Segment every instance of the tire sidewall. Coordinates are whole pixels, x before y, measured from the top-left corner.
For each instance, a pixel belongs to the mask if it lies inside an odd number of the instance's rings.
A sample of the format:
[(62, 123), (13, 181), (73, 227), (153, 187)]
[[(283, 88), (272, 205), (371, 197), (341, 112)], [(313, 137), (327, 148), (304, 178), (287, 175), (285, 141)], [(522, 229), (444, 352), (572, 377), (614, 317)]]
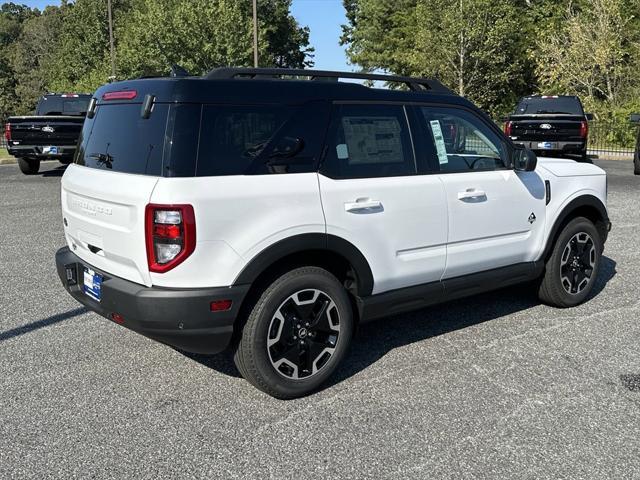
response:
[[(574, 306), (580, 304), (590, 295), (598, 275), (600, 268), (603, 245), (599, 234), (594, 224), (586, 218), (580, 217), (568, 223), (559, 236), (556, 242), (553, 253), (546, 268), (550, 269), (553, 281), (557, 283), (557, 291), (563, 302), (566, 306)], [(594, 269), (592, 275), (586, 288), (578, 294), (574, 295), (567, 292), (562, 285), (561, 278), (561, 257), (567, 244), (574, 235), (582, 232), (589, 234), (593, 240), (596, 251), (596, 259)]]
[[(257, 371), (280, 396), (289, 398), (306, 394), (315, 389), (329, 378), (346, 354), (353, 334), (353, 313), (348, 294), (335, 277), (321, 268), (304, 268), (290, 272), (274, 282), (263, 294), (251, 314), (246, 326), (252, 331), (243, 333), (242, 341), (247, 349), (251, 351), (252, 360)], [(267, 339), (270, 323), (275, 312), (288, 297), (297, 292), (306, 289), (318, 289), (328, 294), (337, 306), (340, 317), (340, 327), (339, 340), (335, 351), (327, 363), (317, 374), (305, 379), (288, 379), (276, 371), (271, 362), (267, 348)]]

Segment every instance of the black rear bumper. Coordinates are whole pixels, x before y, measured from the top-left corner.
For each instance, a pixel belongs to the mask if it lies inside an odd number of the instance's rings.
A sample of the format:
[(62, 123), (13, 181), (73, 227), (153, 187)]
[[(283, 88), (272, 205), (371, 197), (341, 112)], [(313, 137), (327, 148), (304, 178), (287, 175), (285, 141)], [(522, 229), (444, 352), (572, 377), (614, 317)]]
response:
[[(148, 287), (113, 276), (90, 265), (71, 252), (67, 246), (56, 252), (56, 265), (59, 276), (64, 286), (71, 296), (91, 310), (113, 321), (113, 313), (119, 315), (117, 323), (150, 338), (189, 352), (208, 354), (218, 353), (226, 348), (231, 341), (235, 320), (250, 285), (199, 289), (173, 289), (157, 287)], [(82, 288), (84, 267), (88, 267), (103, 276), (101, 302), (97, 301), (85, 294)], [(232, 300), (232, 307), (227, 311), (211, 312), (210, 303), (217, 300)]]
[(76, 145), (66, 145), (58, 146), (58, 154), (43, 153), (43, 146), (31, 145), (7, 145), (7, 152), (15, 157), (35, 158), (43, 160), (46, 159), (72, 159), (75, 153)]
[[(528, 149), (533, 150), (534, 152), (543, 154), (546, 152), (550, 153), (554, 152), (558, 152), (570, 154), (582, 154), (586, 152), (586, 141), (557, 141), (541, 139), (539, 140), (518, 140), (512, 140), (514, 144), (523, 146)], [(539, 146), (542, 143), (549, 143), (553, 144), (553, 148), (546, 149)]]

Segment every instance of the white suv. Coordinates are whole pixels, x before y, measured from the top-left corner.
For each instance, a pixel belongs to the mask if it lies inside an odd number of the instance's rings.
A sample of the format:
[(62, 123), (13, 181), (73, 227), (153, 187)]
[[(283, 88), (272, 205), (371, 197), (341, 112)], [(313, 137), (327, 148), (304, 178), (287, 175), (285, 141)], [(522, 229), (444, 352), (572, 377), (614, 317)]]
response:
[[(203, 77), (142, 79), (111, 84), (98, 89), (90, 105), (75, 160), (62, 178), (62, 207), (67, 245), (55, 257), (60, 278), (71, 295), (92, 310), (143, 335), (189, 352), (214, 353), (233, 347), (238, 369), (247, 380), (274, 397), (291, 398), (310, 393), (330, 376), (344, 356), (358, 323), (520, 282), (535, 281), (542, 301), (561, 308), (583, 302), (594, 286), (610, 224), (606, 208), (606, 175), (598, 166), (557, 159), (537, 159), (532, 152), (514, 146), (484, 113), (434, 80), (331, 72), (254, 69), (218, 69)], [(405, 83), (409, 90), (385, 90), (335, 81), (340, 76)]]

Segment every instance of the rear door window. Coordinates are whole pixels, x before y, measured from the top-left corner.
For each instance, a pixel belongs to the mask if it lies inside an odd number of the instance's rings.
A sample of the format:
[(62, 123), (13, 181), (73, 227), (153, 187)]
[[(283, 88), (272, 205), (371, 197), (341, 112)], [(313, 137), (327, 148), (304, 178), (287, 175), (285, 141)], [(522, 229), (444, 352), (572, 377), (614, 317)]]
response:
[(321, 172), (332, 178), (361, 178), (412, 175), (416, 173), (416, 165), (404, 107), (400, 105), (356, 105), (336, 105), (328, 140), (328, 149)]
[(141, 103), (124, 104), (98, 105), (93, 119), (86, 119), (80, 139), (80, 147), (76, 155), (76, 163), (90, 167), (126, 173), (155, 175), (162, 176), (162, 162), (167, 116), (169, 107), (165, 104), (155, 104), (152, 115), (147, 119), (143, 119), (140, 113)]

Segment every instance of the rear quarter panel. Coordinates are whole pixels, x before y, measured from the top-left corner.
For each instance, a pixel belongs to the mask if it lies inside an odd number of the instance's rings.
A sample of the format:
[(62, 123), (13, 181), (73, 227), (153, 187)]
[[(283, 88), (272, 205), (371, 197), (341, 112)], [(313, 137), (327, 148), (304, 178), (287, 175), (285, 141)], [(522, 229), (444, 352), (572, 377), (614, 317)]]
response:
[(181, 288), (217, 287), (231, 285), (248, 262), (270, 245), (294, 235), (306, 233), (326, 233), (324, 217), (320, 200), (317, 173), (182, 178), (160, 178), (152, 195), (151, 202), (162, 204), (193, 204), (196, 220), (196, 249), (190, 257), (174, 269), (162, 274), (151, 273), (152, 283), (157, 286)]

